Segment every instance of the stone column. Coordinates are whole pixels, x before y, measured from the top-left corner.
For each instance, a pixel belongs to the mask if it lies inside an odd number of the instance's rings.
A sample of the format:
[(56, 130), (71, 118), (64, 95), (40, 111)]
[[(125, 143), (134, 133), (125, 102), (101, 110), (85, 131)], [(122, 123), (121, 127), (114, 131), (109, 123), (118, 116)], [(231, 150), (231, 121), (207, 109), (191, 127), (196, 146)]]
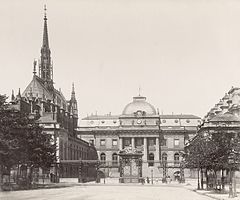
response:
[(148, 138), (144, 137), (144, 146), (143, 150), (144, 148), (143, 152), (144, 156), (143, 154), (143, 161), (147, 161), (148, 156), (147, 155), (147, 139)]
[(123, 138), (119, 138), (119, 150), (122, 150), (123, 148)]
[(160, 160), (159, 157), (159, 149), (160, 151), (159, 146), (159, 139), (160, 138), (156, 137), (156, 155), (154, 160), (158, 162)]
[(131, 145), (134, 150), (135, 147), (135, 138), (133, 136), (131, 139)]

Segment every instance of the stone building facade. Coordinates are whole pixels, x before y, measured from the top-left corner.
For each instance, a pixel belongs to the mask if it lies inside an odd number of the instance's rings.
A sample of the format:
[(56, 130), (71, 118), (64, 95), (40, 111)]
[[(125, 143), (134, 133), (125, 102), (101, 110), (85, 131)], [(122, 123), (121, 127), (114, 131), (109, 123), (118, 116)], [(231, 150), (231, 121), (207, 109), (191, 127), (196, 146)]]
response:
[[(152, 172), (155, 177), (162, 177), (161, 161), (168, 161), (169, 170), (168, 171), (168, 175), (174, 178), (174, 173), (180, 170), (181, 153), (184, 149), (185, 143), (196, 134), (197, 127), (201, 122), (201, 118), (193, 115), (187, 115), (183, 114), (179, 115), (160, 115), (156, 110), (153, 105), (147, 102), (146, 97), (140, 96), (133, 97), (133, 101), (125, 106), (121, 115), (113, 115), (109, 114), (104, 116), (96, 115), (87, 116), (80, 121), (80, 126), (78, 130), (78, 137), (95, 145), (100, 160), (110, 166), (118, 166), (119, 157), (118, 156), (118, 152), (127, 147), (133, 148), (143, 152), (143, 177), (150, 177)], [(107, 172), (109, 176), (114, 174), (118, 177), (116, 168), (115, 171), (111, 167), (111, 173)]]

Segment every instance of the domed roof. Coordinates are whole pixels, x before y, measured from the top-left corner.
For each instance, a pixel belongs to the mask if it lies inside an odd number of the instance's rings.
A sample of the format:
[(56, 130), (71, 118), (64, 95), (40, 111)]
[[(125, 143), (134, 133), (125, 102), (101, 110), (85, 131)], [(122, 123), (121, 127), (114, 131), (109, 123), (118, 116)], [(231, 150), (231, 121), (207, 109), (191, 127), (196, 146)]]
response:
[(240, 122), (240, 118), (228, 112), (224, 114), (219, 114), (214, 117), (210, 120), (208, 121), (213, 122)]
[(144, 114), (149, 115), (155, 115), (157, 114), (156, 110), (153, 105), (152, 105), (146, 101), (146, 97), (140, 96), (136, 96), (138, 97), (133, 97), (133, 102), (130, 103), (126, 105), (124, 109), (122, 114), (125, 115), (132, 115), (140, 111)]

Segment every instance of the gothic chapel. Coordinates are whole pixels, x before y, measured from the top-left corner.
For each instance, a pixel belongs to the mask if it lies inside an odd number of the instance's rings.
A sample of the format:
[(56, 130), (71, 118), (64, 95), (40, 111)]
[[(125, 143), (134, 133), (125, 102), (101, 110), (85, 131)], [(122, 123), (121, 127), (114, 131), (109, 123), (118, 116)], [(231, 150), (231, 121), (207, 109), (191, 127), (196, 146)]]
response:
[(36, 70), (37, 64), (36, 60), (34, 63), (33, 78), (22, 94), (21, 95), (20, 88), (18, 94), (15, 98), (13, 93), (11, 101), (12, 107), (20, 111), (27, 112), (31, 115), (40, 115), (39, 123), (44, 127), (44, 131), (52, 135), (57, 145), (57, 150), (56, 154), (57, 162), (48, 172), (44, 172), (40, 169), (39, 174), (46, 173), (54, 173), (63, 177), (78, 177), (78, 166), (64, 161), (79, 160), (97, 160), (97, 154), (94, 146), (89, 144), (89, 143), (78, 138), (75, 130), (78, 125), (78, 114), (77, 101), (75, 97), (74, 84), (72, 86), (72, 91), (70, 100), (66, 100), (61, 91), (54, 88), (53, 75), (53, 66), (51, 56), (51, 52), (49, 43), (46, 8), (45, 9), (44, 18), (43, 41), (42, 43), (40, 59), (38, 63), (38, 74)]

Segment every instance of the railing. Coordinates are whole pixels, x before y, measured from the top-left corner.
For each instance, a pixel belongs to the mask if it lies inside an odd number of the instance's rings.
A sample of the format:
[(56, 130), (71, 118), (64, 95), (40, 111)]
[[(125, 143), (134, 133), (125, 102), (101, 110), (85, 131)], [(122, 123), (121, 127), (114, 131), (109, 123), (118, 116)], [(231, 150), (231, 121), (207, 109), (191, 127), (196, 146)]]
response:
[(143, 152), (144, 151), (144, 147), (142, 146), (136, 146), (136, 150), (138, 151), (142, 151)]
[(115, 168), (119, 167), (119, 162), (117, 161), (99, 161), (99, 165), (100, 169), (102, 166), (103, 168), (106, 167), (117, 167)]
[(149, 146), (149, 151), (156, 151), (156, 147), (154, 146)]

